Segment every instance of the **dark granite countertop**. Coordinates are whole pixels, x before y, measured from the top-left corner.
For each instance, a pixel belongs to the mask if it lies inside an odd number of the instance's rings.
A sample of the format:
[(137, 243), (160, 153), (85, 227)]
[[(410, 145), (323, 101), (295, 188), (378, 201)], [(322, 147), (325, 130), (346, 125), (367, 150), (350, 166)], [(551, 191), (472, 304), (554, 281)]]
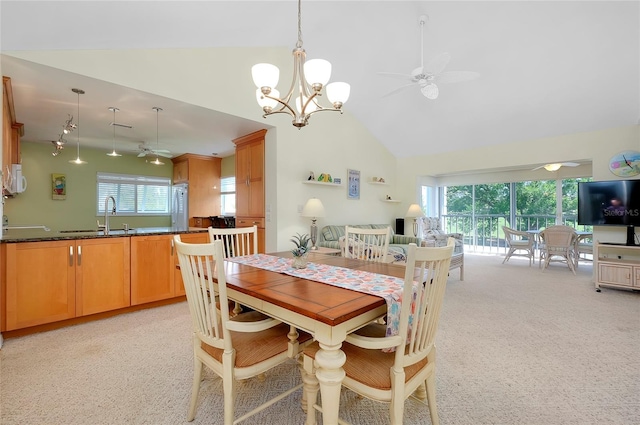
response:
[(191, 227), (186, 230), (173, 227), (145, 227), (126, 230), (122, 229), (114, 229), (110, 230), (109, 234), (105, 236), (104, 231), (90, 230), (76, 230), (48, 231), (41, 229), (5, 229), (0, 239), (0, 243), (34, 242), (45, 241), (70, 240), (121, 237), (174, 234), (195, 233), (202, 233), (207, 232), (206, 228)]

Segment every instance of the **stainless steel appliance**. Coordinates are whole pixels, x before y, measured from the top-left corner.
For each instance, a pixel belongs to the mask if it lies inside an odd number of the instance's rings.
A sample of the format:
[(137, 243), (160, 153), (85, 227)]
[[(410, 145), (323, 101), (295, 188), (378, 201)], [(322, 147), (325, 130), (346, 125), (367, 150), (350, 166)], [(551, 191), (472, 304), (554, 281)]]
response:
[(177, 184), (172, 186), (171, 209), (171, 226), (177, 230), (188, 230), (189, 224), (188, 201), (188, 186), (185, 182), (184, 184)]

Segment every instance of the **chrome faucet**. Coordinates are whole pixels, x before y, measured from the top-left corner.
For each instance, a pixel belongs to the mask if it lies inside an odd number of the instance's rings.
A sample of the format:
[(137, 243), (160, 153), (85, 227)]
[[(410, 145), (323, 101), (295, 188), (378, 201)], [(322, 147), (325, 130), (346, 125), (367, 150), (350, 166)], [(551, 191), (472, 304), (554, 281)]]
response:
[(105, 199), (105, 203), (104, 208), (105, 214), (104, 223), (105, 224), (101, 225), (98, 220), (98, 228), (100, 229), (104, 229), (104, 235), (108, 235), (110, 230), (109, 221), (108, 206), (110, 198), (113, 202), (113, 206), (111, 211), (111, 215), (116, 215), (116, 202), (114, 197), (112, 196), (107, 196)]

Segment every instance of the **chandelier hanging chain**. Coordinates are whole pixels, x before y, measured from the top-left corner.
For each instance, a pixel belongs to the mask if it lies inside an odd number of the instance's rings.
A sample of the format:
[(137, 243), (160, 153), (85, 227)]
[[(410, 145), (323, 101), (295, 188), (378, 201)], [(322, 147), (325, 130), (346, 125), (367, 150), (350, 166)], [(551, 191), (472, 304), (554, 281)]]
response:
[(301, 26), (301, 0), (298, 0), (298, 40), (296, 44), (297, 49), (298, 48), (302, 48), (303, 44)]

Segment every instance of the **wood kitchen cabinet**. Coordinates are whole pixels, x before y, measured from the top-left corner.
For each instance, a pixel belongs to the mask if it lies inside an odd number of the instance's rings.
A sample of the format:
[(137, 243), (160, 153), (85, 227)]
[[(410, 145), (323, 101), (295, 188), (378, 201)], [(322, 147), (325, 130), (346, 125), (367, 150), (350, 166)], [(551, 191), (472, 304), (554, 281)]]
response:
[[(173, 253), (174, 275), (174, 286), (175, 290), (174, 295), (179, 296), (186, 295), (186, 290), (185, 292), (181, 271), (176, 267), (179, 263), (178, 257), (174, 248)], [(180, 237), (181, 241), (187, 243), (209, 243), (209, 236), (208, 232), (206, 233), (197, 233), (181, 234)]]
[(265, 138), (266, 130), (261, 130), (233, 140), (236, 147), (235, 163), (236, 169), (236, 227), (258, 226), (258, 238), (259, 252), (263, 253), (265, 248), (265, 173), (264, 169), (265, 155)]
[(11, 82), (11, 78), (3, 76), (3, 101), (2, 152), (2, 173), (10, 172), (11, 168), (11, 164), (17, 164), (21, 162), (20, 153), (20, 138), (24, 133), (24, 128), (23, 124), (17, 122), (14, 106)]
[(14, 330), (129, 306), (129, 238), (102, 238), (91, 239), (38, 242), (6, 244), (4, 248), (6, 261), (5, 269), (6, 319), (2, 330)]
[(220, 214), (220, 192), (221, 158), (190, 154), (184, 154), (172, 159), (173, 164), (173, 184), (187, 183), (189, 196), (188, 201), (189, 227), (196, 227), (196, 217), (208, 217)]
[(131, 236), (131, 305), (137, 305), (174, 297), (174, 279), (175, 267), (173, 257), (173, 235), (152, 235), (148, 236)]

